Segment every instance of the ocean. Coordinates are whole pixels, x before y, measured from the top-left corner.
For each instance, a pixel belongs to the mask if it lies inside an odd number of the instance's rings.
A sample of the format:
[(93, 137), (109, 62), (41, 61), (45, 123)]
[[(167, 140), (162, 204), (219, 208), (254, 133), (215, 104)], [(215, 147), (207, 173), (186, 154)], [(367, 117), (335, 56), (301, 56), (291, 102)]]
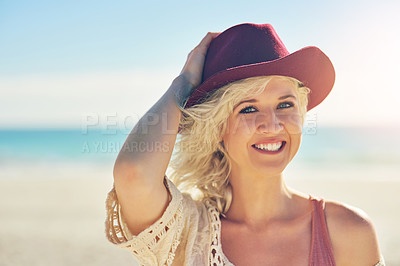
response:
[[(95, 129), (85, 131), (79, 128), (74, 129), (0, 129), (0, 168), (9, 167), (14, 165), (61, 164), (86, 165), (84, 164), (112, 165), (116, 158), (129, 131), (123, 131)], [(320, 127), (303, 130), (302, 143), (299, 151), (291, 164), (301, 167), (324, 167), (328, 169), (334, 169), (338, 167), (355, 169), (359, 168), (388, 169), (392, 172), (400, 172), (400, 130), (395, 128), (359, 127)], [(400, 174), (394, 176), (400, 180)]]

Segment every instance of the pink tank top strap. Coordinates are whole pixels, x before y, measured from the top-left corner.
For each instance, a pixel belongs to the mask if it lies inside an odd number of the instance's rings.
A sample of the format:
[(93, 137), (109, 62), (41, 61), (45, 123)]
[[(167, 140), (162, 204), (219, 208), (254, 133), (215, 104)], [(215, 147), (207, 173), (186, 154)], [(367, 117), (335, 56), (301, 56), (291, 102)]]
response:
[(310, 266), (336, 266), (331, 243), (328, 231), (325, 215), (325, 203), (323, 199), (319, 199), (315, 198), (310, 195), (310, 199), (312, 202), (313, 207), (312, 218), (312, 240), (309, 260), (310, 262)]

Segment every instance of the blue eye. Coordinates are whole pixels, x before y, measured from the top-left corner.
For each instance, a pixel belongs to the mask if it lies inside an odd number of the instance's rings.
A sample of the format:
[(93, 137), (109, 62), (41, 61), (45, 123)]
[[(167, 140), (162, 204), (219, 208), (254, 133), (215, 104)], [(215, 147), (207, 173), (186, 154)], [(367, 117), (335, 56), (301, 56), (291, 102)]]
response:
[(253, 107), (253, 106), (249, 106), (244, 108), (238, 113), (245, 113), (243, 114), (251, 113), (257, 111), (256, 108)]
[(282, 109), (289, 108), (294, 106), (294, 104), (290, 102), (285, 102), (278, 104), (277, 109)]

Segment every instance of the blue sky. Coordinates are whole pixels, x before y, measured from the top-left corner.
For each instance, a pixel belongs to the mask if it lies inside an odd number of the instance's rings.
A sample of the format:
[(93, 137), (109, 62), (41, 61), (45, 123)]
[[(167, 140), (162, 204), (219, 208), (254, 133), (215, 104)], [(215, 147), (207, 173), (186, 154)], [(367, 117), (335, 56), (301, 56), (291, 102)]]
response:
[(137, 117), (144, 113), (163, 93), (184, 64), (187, 55), (208, 31), (221, 31), (233, 25), (245, 22), (272, 24), (289, 50), (293, 52), (309, 45), (318, 46), (330, 57), (336, 68), (337, 76), (335, 87), (328, 99), (313, 113), (321, 124), (334, 125), (390, 125), (399, 123), (400, 86), (395, 76), (399, 77), (400, 43), (398, 32), (400, 4), (395, 1), (299, 1), (108, 1), (0, 1), (0, 90), (3, 96), (0, 100), (0, 127), (78, 127), (90, 117), (96, 117), (100, 124), (115, 115), (117, 120), (126, 120), (127, 116)]

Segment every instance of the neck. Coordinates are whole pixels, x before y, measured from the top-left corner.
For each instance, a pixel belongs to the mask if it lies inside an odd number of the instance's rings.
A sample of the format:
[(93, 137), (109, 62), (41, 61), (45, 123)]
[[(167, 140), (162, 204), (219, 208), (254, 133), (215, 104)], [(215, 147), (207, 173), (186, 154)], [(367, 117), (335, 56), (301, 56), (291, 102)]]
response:
[(290, 202), (294, 194), (287, 188), (281, 173), (276, 175), (266, 176), (248, 176), (237, 174), (231, 174), (230, 181), (232, 188), (233, 197), (231, 205), (226, 215), (226, 219), (232, 222), (243, 224), (254, 228), (261, 227), (267, 223), (276, 219), (284, 218), (288, 216), (290, 212)]

